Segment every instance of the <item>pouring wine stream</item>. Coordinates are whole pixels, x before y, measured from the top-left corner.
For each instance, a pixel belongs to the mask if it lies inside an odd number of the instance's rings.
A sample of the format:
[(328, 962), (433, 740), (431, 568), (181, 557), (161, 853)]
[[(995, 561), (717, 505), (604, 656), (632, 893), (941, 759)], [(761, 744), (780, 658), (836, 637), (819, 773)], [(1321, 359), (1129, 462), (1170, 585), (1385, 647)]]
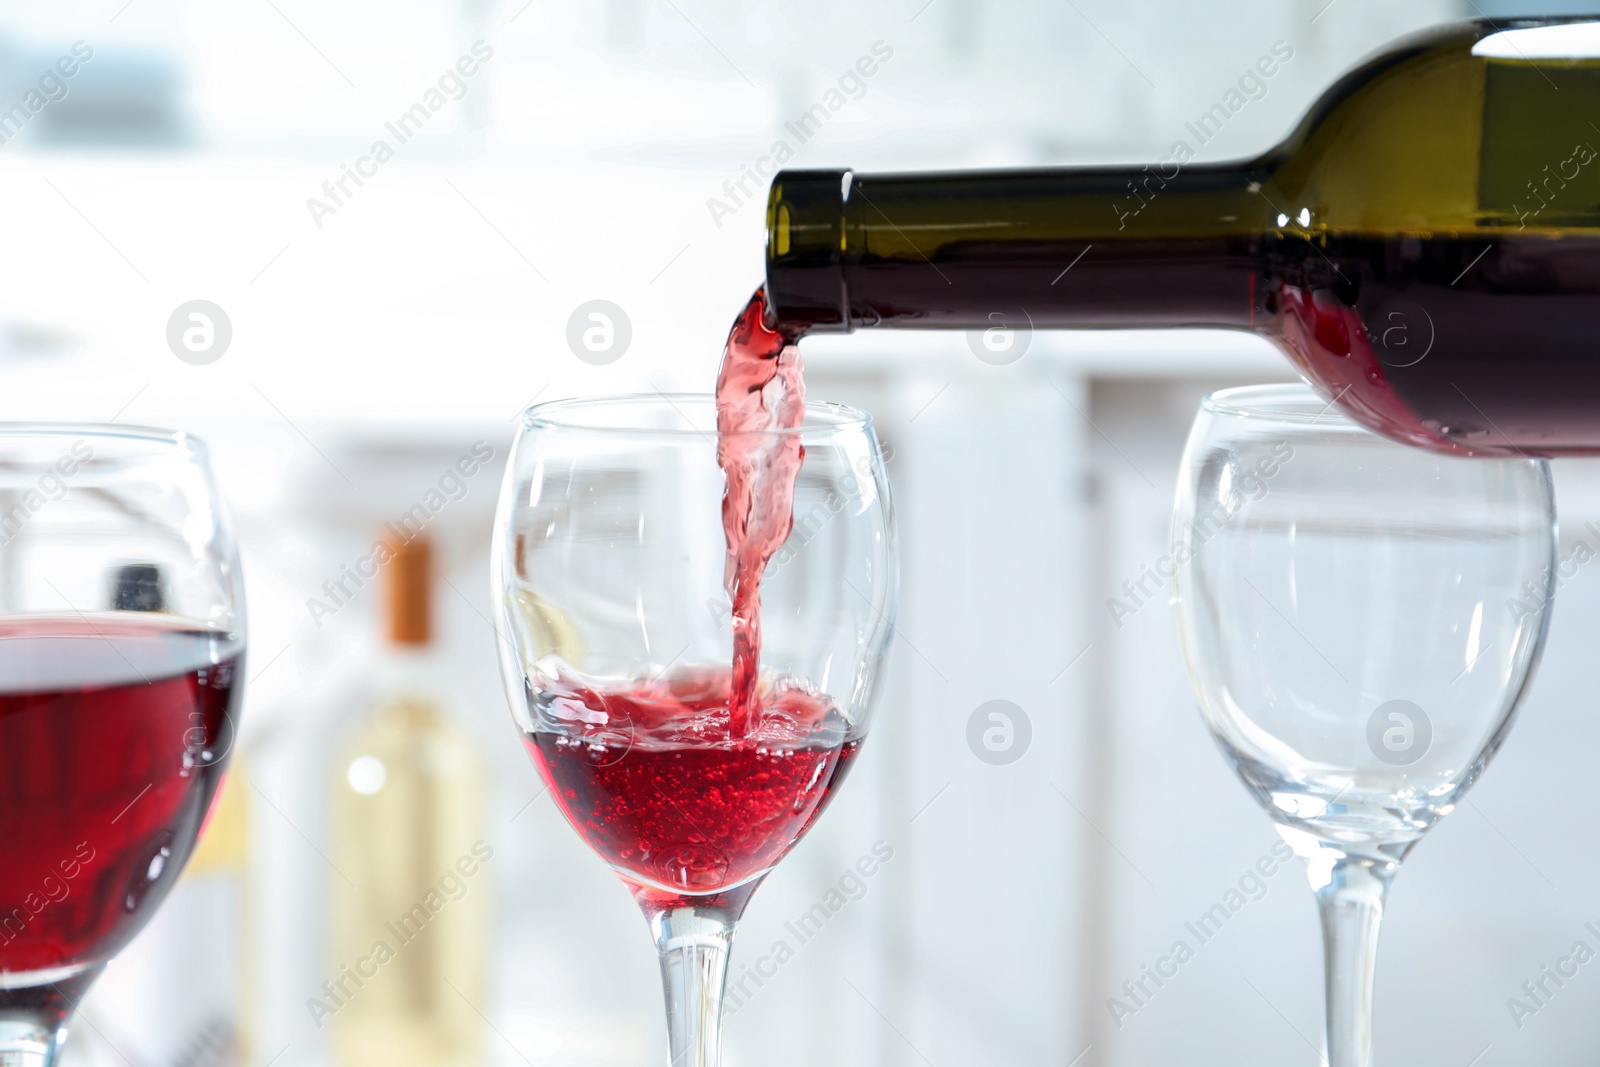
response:
[(786, 540), (792, 528), (794, 485), (805, 454), (798, 434), (777, 432), (797, 430), (804, 419), (805, 399), (802, 361), (796, 340), (767, 326), (765, 290), (758, 289), (736, 320), (727, 340), (716, 388), (718, 462), (727, 479), (722, 514), (727, 550), (724, 584), (732, 605), (733, 652), (729, 734), (734, 739), (749, 737), (760, 727), (759, 678), (761, 639), (759, 586), (767, 563)]

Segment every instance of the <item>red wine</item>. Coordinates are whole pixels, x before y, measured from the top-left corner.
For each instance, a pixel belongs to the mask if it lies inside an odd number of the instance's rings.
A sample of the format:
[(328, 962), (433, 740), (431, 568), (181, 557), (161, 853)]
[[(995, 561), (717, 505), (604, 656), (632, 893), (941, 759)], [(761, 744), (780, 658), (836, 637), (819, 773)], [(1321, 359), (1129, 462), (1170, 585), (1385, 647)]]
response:
[(719, 894), (752, 882), (775, 865), (811, 826), (850, 767), (860, 744), (831, 700), (796, 680), (769, 680), (759, 694), (758, 724), (748, 736), (734, 732), (731, 713), (734, 691), (730, 671), (696, 669), (626, 688), (603, 688), (571, 674), (541, 679), (533, 711), (540, 728), (526, 734), (528, 747), (564, 814), (594, 851), (640, 891), (692, 896)]
[(787, 538), (792, 528), (794, 484), (805, 455), (798, 433), (773, 433), (798, 429), (804, 417), (805, 395), (801, 354), (791, 338), (767, 326), (764, 294), (758, 290), (736, 320), (727, 341), (716, 387), (718, 461), (726, 480), (722, 517), (727, 552), (724, 583), (731, 602), (733, 645), (730, 731), (738, 739), (759, 732), (757, 696), (761, 643), (759, 585), (767, 563)]
[[(1473, 21), (1441, 26), (1396, 44), (1332, 85), (1287, 140), (1256, 159), (1204, 165), (1192, 160), (1238, 106), (1219, 104), (1190, 124), (1164, 159), (1147, 166), (868, 176), (840, 170), (780, 172), (773, 180), (767, 223), (768, 324), (792, 340), (806, 331), (888, 326), (951, 329), (1194, 326), (1250, 330), (1277, 344), (1322, 392), (1365, 426), (1402, 442), (1454, 453), (1501, 456), (1600, 453), (1600, 123), (1600, 58), (1589, 45), (1595, 19)], [(1255, 67), (1267, 79), (1294, 54), (1285, 41)]]
[(232, 743), (243, 651), (225, 635), (177, 626), (163, 618), (119, 614), (68, 619), (39, 617), (0, 620), (0, 849), (0, 972), (24, 972), (107, 961), (131, 939), (172, 886), (188, 858), (222, 780)]
[(1600, 325), (1600, 238), (1530, 236), (1394, 238), (1334, 235), (1318, 250), (1288, 242), (1266, 253), (1260, 322), (1314, 384), (1363, 424), (1408, 443), (1471, 454), (1500, 455), (1588, 452), (1600, 447)]

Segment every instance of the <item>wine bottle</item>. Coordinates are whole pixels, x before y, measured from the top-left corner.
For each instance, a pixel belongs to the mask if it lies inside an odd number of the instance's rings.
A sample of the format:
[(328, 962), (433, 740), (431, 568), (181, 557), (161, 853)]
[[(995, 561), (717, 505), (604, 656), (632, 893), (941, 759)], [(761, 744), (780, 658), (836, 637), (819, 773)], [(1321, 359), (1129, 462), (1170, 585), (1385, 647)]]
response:
[(1250, 330), (1276, 343), (1316, 387), (1363, 425), (1395, 439), (1448, 452), (1496, 455), (1600, 453), (1600, 20), (1540, 20), (1456, 22), (1401, 41), (1344, 76), (1323, 96), (1285, 142), (1255, 159), (1223, 164), (1190, 164), (1195, 151), (1229, 116), (1227, 101), (1196, 117), (1163, 161), (1141, 167), (1068, 168), (879, 176), (835, 170), (779, 172), (771, 185), (767, 224), (767, 323), (789, 336), (872, 326), (978, 329), (1191, 326)]
[(317, 1008), (331, 1026), (334, 1061), (341, 1067), (379, 1067), (400, 1063), (442, 1067), (469, 1067), (483, 1062), (481, 1006), (484, 1002), (489, 918), (486, 827), (485, 763), (476, 743), (431, 694), (431, 550), (427, 541), (420, 537), (392, 544), (386, 568), (390, 653), (382, 667), (387, 679), (385, 691), (349, 737), (335, 766), (330, 824), (331, 975)]

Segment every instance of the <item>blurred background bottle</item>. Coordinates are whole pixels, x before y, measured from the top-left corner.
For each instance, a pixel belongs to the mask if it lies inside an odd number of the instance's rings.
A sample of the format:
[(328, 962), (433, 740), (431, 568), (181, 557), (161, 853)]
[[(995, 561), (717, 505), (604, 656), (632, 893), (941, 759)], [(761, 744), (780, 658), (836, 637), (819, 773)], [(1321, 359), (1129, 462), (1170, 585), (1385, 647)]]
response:
[(483, 862), (491, 853), (485, 838), (485, 766), (474, 739), (448, 714), (437, 695), (440, 681), (432, 648), (432, 552), (429, 542), (418, 536), (403, 543), (390, 542), (385, 572), (388, 647), (377, 666), (379, 694), (340, 749), (330, 785), (330, 977), (320, 999), (329, 1011), (335, 1062), (344, 1067), (467, 1065), (482, 1062), (480, 1005), (484, 991), (489, 900)]

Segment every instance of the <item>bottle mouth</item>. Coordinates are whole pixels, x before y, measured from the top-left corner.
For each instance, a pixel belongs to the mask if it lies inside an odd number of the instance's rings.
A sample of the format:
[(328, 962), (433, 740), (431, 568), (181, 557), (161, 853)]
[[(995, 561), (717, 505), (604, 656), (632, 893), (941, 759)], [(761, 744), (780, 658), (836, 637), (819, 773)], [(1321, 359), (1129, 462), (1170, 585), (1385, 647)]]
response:
[(766, 286), (768, 323), (800, 331), (847, 331), (850, 327), (849, 303), (845, 280), (845, 209), (853, 179), (852, 171), (835, 169), (783, 171), (776, 175), (770, 188), (767, 213)]

